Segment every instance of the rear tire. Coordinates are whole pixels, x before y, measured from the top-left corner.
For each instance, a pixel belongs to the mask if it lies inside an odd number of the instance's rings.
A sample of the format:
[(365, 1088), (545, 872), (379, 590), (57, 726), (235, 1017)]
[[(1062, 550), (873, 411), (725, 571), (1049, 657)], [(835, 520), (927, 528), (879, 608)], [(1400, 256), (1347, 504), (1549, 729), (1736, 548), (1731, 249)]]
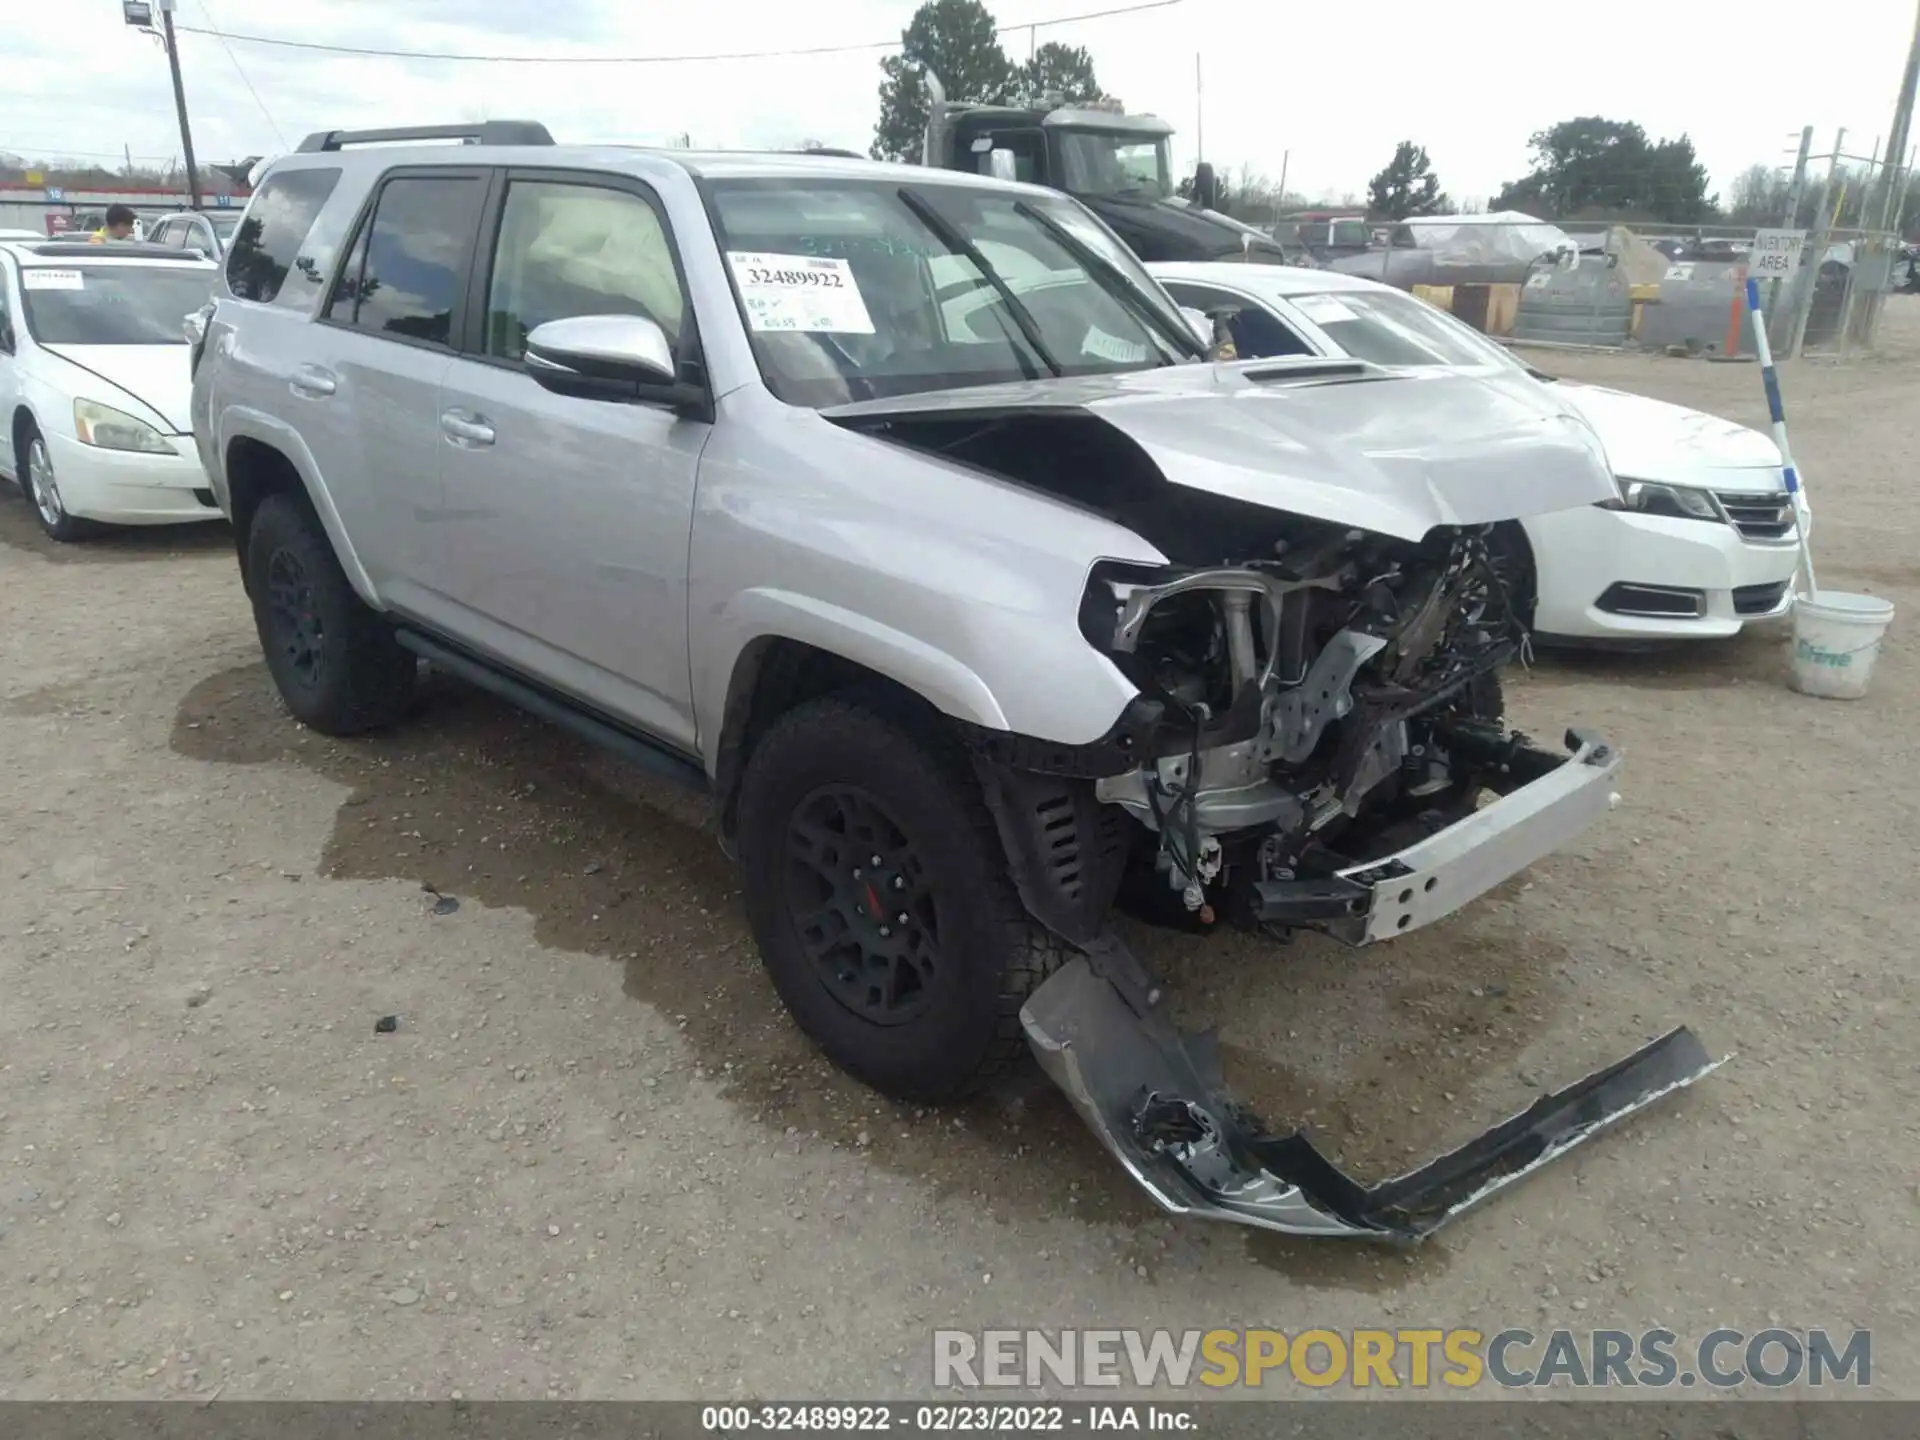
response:
[(737, 835), (750, 924), (773, 983), (799, 1025), (836, 1065), (888, 1095), (917, 1102), (942, 1102), (971, 1093), (1021, 1060), (1026, 1048), (1018, 1011), (1025, 1000), (1066, 958), (1066, 946), (1027, 914), (1013, 885), (998, 833), (958, 748), (855, 699), (829, 696), (782, 717), (754, 748), (741, 783)]
[(354, 592), (317, 517), (303, 497), (282, 493), (268, 496), (258, 507), (247, 535), (247, 576), (257, 629), (269, 669), (285, 704), (296, 719), (325, 734), (345, 736), (388, 725), (403, 714), (412, 696), (417, 670), (416, 658), (397, 643), (388, 624)]

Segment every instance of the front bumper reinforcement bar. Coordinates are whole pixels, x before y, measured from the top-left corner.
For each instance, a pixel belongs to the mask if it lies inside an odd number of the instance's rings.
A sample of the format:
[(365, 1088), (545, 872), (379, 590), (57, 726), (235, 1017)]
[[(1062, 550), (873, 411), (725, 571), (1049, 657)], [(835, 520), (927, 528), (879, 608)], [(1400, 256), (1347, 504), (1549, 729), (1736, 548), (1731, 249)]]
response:
[(1040, 1062), (1103, 1143), (1164, 1210), (1289, 1233), (1414, 1241), (1604, 1129), (1718, 1068), (1690, 1030), (1677, 1028), (1621, 1061), (1545, 1097), (1477, 1138), (1410, 1173), (1365, 1188), (1330, 1163), (1302, 1132), (1274, 1137), (1226, 1092), (1214, 1035), (1185, 1035), (1173, 1024), (1144, 970), (1118, 940), (1108, 936), (1062, 968), (1029, 998), (1021, 1019)]

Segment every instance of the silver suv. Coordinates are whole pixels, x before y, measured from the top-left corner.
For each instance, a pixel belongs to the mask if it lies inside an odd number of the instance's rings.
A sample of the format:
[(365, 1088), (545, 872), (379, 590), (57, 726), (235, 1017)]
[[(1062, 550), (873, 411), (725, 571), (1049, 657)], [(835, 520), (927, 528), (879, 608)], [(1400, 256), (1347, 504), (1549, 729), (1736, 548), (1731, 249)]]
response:
[(1196, 329), (1101, 221), (1066, 195), (982, 177), (819, 155), (703, 154), (554, 146), (538, 124), (494, 121), (474, 128), (320, 134), (272, 166), (228, 247), (224, 291), (196, 333), (194, 432), (235, 538), (269, 668), (294, 717), (336, 735), (401, 718), (422, 658), (714, 797), (765, 964), (796, 1020), (836, 1062), (892, 1095), (935, 1101), (967, 1093), (1032, 1047), (1102, 1138), (1163, 1206), (1308, 1233), (1418, 1234), (1534, 1162), (1705, 1068), (1684, 1029), (1396, 1188), (1353, 1185), (1298, 1138), (1270, 1139), (1225, 1094), (1206, 1046), (1172, 1027), (1158, 985), (1109, 928), (1116, 900), (1189, 929), (1318, 930), (1361, 945), (1429, 925), (1585, 829), (1610, 806), (1619, 757), (1596, 737), (1570, 734), (1567, 754), (1538, 749), (1502, 725), (1497, 671), (1521, 641), (1489, 538), (1499, 521), (1617, 494), (1595, 437), (1542, 386), (1343, 362), (1211, 363)]

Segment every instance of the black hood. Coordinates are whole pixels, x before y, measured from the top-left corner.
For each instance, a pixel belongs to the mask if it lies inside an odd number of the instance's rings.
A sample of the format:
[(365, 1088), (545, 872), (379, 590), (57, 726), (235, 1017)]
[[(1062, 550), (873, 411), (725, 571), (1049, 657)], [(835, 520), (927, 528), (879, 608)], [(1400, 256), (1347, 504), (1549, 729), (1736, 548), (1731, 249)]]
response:
[(1250, 256), (1273, 264), (1282, 261), (1284, 249), (1271, 239), (1245, 232), (1195, 209), (1165, 201), (1147, 201), (1108, 196), (1077, 195), (1082, 202), (1099, 215), (1144, 263), (1232, 260), (1243, 256), (1243, 241), (1251, 246)]

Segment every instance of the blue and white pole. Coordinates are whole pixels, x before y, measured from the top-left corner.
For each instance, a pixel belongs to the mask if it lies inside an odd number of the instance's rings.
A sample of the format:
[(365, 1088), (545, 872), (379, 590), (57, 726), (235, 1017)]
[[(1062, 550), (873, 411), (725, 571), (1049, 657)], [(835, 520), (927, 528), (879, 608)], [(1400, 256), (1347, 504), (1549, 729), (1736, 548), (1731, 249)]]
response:
[(1798, 473), (1790, 452), (1782, 399), (1762, 311), (1758, 280), (1750, 275), (1745, 282), (1746, 295), (1752, 319), (1752, 327), (1770, 413), (1773, 436), (1782, 459), (1785, 483), (1795, 513), (1795, 527), (1806, 578), (1808, 598), (1816, 597), (1817, 590)]

